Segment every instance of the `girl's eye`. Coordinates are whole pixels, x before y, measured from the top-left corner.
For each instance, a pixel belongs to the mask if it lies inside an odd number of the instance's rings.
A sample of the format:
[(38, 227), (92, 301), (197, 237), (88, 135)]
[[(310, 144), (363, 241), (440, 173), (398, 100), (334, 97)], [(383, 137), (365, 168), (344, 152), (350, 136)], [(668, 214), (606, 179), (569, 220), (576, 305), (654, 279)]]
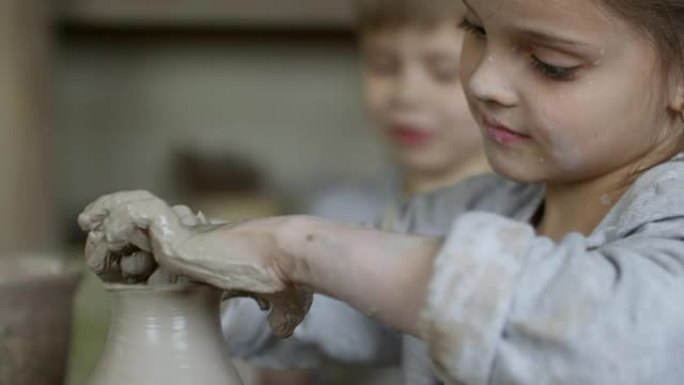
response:
[(568, 67), (552, 65), (542, 61), (535, 56), (532, 56), (532, 63), (533, 67), (543, 75), (554, 80), (565, 81), (572, 80), (576, 73), (579, 68), (579, 66)]
[(469, 33), (472, 33), (480, 37), (484, 37), (486, 36), (486, 32), (484, 28), (483, 27), (471, 22), (466, 18), (464, 17), (460, 23), (458, 27)]

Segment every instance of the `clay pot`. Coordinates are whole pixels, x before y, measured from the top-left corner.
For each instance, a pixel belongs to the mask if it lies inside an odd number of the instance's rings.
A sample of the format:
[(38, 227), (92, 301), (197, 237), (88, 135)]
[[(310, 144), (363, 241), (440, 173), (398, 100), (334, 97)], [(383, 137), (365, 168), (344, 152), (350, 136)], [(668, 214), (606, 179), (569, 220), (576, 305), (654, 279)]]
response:
[(186, 284), (165, 286), (105, 285), (112, 299), (112, 313), (109, 334), (102, 355), (88, 385), (127, 385), (136, 384), (185, 385), (243, 385), (230, 360), (220, 327), (219, 314), (220, 292), (210, 287)]
[(25, 385), (60, 385), (64, 382), (70, 339), (73, 297), (81, 277), (81, 267), (69, 265), (56, 258), (35, 256), (23, 256), (16, 258), (0, 258), (0, 384)]

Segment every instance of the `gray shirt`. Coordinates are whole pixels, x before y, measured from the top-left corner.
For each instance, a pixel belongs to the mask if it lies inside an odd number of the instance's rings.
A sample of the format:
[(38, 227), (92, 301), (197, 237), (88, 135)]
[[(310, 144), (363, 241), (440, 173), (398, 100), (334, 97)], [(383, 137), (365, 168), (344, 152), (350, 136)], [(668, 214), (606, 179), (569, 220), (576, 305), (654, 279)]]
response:
[[(260, 366), (275, 368), (315, 368), (328, 361), (347, 364), (359, 364), (381, 366), (401, 366), (402, 383), (413, 385), (431, 385), (439, 383), (432, 372), (423, 342), (413, 337), (404, 336), (374, 321), (343, 303), (317, 294), (310, 313), (291, 338), (282, 341), (272, 336), (266, 322), (265, 315), (249, 300), (238, 300), (225, 307), (223, 314), (224, 331), (232, 353)], [(336, 188), (322, 195), (312, 206), (312, 213), (350, 223), (362, 224), (393, 231), (440, 236), (447, 234), (455, 217), (476, 207), (496, 211), (500, 200), (530, 201), (530, 205), (522, 205), (515, 214), (524, 216), (538, 206), (542, 195), (540, 188), (515, 184), (496, 177), (478, 177), (407, 200), (400, 197), (399, 179), (396, 173), (385, 173), (379, 177), (359, 183)]]
[[(432, 196), (406, 207), (403, 223), (408, 231), (421, 227), (428, 233), (437, 232), (441, 222), (430, 218), (438, 218), (449, 223), (455, 218), (441, 252), (437, 257), (424, 309), (421, 315), (421, 333), (432, 366), (444, 383), (469, 385), (564, 384), (678, 385), (684, 383), (684, 310), (679, 301), (684, 297), (684, 160), (679, 157), (644, 173), (621, 198), (589, 237), (571, 232), (560, 243), (537, 235), (529, 222), (542, 203), (543, 191), (537, 186), (516, 184), (495, 176), (477, 177), (455, 186), (450, 193)], [(374, 361), (393, 360), (393, 334), (369, 325), (343, 331), (351, 335), (364, 335), (353, 342), (339, 346), (346, 339), (336, 332), (315, 333), (312, 327), (306, 334), (321, 342), (318, 347), (334, 358)], [(265, 324), (258, 327), (262, 353), (264, 346), (285, 346), (281, 343), (269, 344)]]
[(537, 235), (532, 225), (508, 218), (526, 218), (519, 209), (521, 202), (509, 201), (490, 213), (468, 213), (457, 218), (436, 262), (421, 323), (422, 337), (426, 341), (433, 366), (446, 383), (475, 385), (562, 384), (678, 385), (684, 383), (684, 311), (681, 302), (684, 297), (684, 161), (679, 157), (644, 173), (628, 190), (589, 237), (570, 232), (560, 243)]

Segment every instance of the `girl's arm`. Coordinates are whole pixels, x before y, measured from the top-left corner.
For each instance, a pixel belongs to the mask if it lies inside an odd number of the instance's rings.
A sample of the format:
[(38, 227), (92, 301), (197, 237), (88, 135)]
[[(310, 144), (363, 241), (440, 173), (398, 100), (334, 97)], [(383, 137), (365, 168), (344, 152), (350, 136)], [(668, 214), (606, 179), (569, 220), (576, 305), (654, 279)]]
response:
[[(358, 226), (346, 225), (314, 217), (294, 216), (252, 221), (235, 226), (197, 233), (175, 247), (179, 256), (171, 258), (171, 264), (183, 273), (224, 288), (230, 288), (237, 284), (234, 275), (241, 263), (254, 267), (254, 273), (260, 280), (267, 279), (286, 285), (301, 285), (346, 302), (361, 311), (406, 333), (418, 335), (417, 321), (431, 273), (433, 259), (442, 244), (439, 238), (388, 233)], [(239, 285), (249, 285), (241, 281)]]
[(388, 233), (357, 226), (351, 226), (311, 217), (291, 217), (283, 219), (284, 223), (276, 232), (278, 241), (277, 247), (283, 251), (284, 258), (280, 259), (282, 270), (288, 280), (311, 287), (317, 291), (346, 302), (366, 314), (390, 325), (405, 333), (418, 335), (418, 318), (431, 274), (433, 260), (443, 242), (439, 238)]
[(86, 256), (89, 264), (97, 273), (106, 273), (107, 267), (115, 265), (115, 259), (130, 243), (152, 253), (157, 261), (175, 272), (226, 290), (239, 290), (263, 294), (275, 308), (268, 320), (277, 335), (288, 336), (300, 321), (310, 301), (307, 288), (339, 299), (407, 333), (417, 334), (417, 320), (431, 271), (432, 261), (440, 247), (441, 239), (388, 233), (357, 226), (344, 225), (321, 219), (300, 216), (262, 219), (235, 225), (211, 226), (187, 226), (167, 204), (146, 191), (118, 193), (103, 197), (88, 206), (78, 219), (83, 229), (90, 232)]

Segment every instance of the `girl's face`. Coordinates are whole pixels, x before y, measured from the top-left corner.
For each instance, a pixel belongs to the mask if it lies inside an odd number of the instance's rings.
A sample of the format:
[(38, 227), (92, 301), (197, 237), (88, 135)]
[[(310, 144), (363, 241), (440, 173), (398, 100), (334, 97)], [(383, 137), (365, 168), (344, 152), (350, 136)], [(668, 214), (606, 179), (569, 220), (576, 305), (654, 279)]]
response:
[(564, 183), (590, 180), (621, 170), (629, 171), (651, 166), (655, 160), (674, 152), (681, 136), (680, 117), (676, 112), (676, 90), (666, 90), (656, 53), (646, 35), (616, 17), (596, 0), (465, 0), (468, 11), (462, 25), (467, 32), (464, 44), (461, 75), (469, 105), (484, 134), (486, 153), (493, 168), (502, 174), (517, 180), (531, 182)]
[(365, 32), (362, 38), (363, 70), (366, 105), (372, 118), (387, 140), (397, 159), (406, 170), (413, 173), (447, 173), (461, 165), (462, 161), (482, 152), (481, 139), (478, 128), (469, 111), (459, 76), (459, 67), (464, 33), (459, 29), (456, 21), (449, 20), (429, 28), (422, 28), (418, 26), (404, 26)]

